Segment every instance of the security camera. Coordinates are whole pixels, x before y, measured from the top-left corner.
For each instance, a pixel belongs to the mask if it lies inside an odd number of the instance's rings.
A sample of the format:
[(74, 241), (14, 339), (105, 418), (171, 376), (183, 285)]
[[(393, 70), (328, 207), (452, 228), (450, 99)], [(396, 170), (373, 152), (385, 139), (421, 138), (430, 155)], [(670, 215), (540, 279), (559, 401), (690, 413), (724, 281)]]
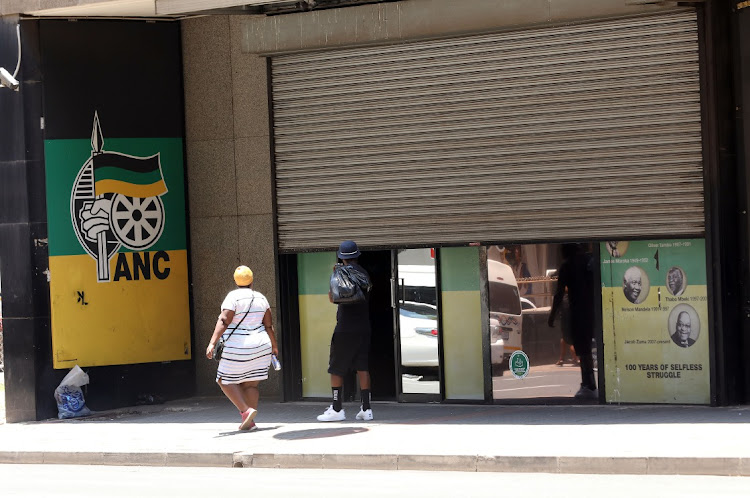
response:
[(0, 67), (0, 83), (4, 86), (10, 88), (11, 90), (18, 91), (19, 87), (19, 82), (4, 68)]

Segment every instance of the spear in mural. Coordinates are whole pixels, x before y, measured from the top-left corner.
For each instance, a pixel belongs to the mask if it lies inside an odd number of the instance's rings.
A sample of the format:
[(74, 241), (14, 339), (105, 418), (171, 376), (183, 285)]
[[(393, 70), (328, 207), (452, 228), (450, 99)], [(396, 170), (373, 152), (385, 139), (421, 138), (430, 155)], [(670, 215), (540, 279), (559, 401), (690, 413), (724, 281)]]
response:
[[(97, 262), (97, 267), (98, 281), (110, 281), (109, 268), (109, 263), (107, 241), (107, 230), (102, 230), (97, 235), (97, 249), (98, 253)], [(98, 116), (98, 112), (95, 111), (94, 122), (91, 138), (92, 154), (92, 159), (96, 156), (102, 153), (103, 145), (103, 137)], [(95, 199), (102, 199), (104, 195), (98, 195)]]

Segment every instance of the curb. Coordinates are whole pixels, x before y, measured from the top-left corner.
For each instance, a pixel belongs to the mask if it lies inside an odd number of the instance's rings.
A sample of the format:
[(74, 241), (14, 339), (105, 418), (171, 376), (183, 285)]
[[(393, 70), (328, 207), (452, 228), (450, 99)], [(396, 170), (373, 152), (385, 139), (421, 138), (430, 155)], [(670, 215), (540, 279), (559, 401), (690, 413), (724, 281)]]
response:
[(144, 466), (157, 467), (233, 467), (233, 455), (225, 453), (210, 453), (134, 452), (16, 452), (0, 451), (0, 464), (55, 464), (78, 465)]
[(219, 467), (309, 469), (427, 470), (432, 471), (535, 473), (572, 474), (684, 475), (750, 476), (750, 458), (627, 457), (511, 456), (439, 455), (325, 454), (278, 454), (239, 452), (235, 453), (103, 452), (16, 452), (0, 451), (0, 464), (51, 464), (173, 467)]

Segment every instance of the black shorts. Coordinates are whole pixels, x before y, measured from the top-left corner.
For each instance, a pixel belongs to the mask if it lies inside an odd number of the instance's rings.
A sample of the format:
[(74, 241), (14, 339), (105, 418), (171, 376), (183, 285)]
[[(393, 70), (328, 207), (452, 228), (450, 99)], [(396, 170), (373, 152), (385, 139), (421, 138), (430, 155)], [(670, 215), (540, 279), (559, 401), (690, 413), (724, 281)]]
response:
[(345, 376), (350, 370), (363, 371), (369, 371), (369, 359), (370, 337), (370, 333), (343, 333), (338, 331), (333, 333), (330, 348), (328, 373), (340, 376)]

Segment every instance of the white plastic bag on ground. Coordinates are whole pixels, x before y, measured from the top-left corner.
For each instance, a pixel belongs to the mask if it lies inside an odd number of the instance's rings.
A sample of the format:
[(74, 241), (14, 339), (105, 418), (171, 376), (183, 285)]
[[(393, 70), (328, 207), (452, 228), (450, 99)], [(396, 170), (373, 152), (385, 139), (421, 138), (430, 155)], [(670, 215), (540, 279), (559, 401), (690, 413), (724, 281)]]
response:
[(56, 389), (54, 394), (58, 409), (58, 419), (72, 418), (91, 414), (91, 412), (86, 406), (81, 386), (85, 385), (89, 383), (89, 376), (76, 364), (63, 379), (60, 384)]

